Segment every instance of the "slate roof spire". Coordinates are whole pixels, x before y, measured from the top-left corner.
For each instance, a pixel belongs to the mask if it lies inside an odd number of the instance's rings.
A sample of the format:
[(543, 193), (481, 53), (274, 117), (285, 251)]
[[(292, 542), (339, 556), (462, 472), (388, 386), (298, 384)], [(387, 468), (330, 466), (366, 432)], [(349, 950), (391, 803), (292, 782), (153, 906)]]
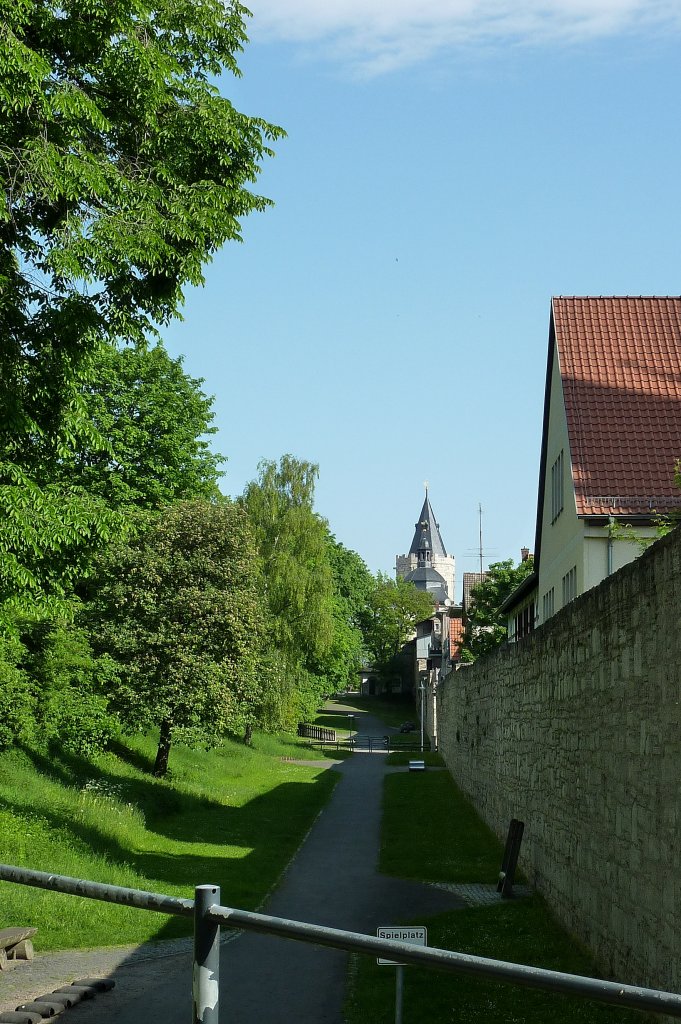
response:
[(427, 542), (432, 556), (448, 557), (433, 510), (428, 497), (428, 490), (426, 485), (425, 499), (418, 521), (415, 525), (415, 531), (409, 553), (418, 557), (424, 538)]

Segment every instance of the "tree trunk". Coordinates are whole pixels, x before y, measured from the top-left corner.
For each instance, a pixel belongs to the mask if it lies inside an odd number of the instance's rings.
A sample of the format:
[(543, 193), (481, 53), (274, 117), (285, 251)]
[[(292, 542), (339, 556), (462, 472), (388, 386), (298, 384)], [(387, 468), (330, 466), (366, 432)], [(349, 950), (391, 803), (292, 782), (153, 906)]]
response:
[(245, 728), (244, 734), (243, 741), (245, 745), (250, 746), (252, 742), (252, 724), (248, 723)]
[(165, 719), (161, 724), (158, 748), (153, 773), (157, 777), (165, 777), (168, 771), (168, 763), (171, 744), (171, 724), (169, 720)]

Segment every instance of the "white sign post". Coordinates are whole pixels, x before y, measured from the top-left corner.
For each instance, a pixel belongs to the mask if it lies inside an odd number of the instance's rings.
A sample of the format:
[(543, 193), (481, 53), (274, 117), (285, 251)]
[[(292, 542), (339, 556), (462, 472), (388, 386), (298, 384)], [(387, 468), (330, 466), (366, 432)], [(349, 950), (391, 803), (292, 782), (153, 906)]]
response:
[[(394, 927), (384, 926), (377, 929), (377, 937), (397, 941), (423, 946), (427, 946), (427, 929), (423, 926), (398, 926)], [(403, 994), (403, 977), (404, 965), (398, 961), (380, 958), (376, 959), (378, 965), (396, 966), (395, 1024), (402, 1024)]]

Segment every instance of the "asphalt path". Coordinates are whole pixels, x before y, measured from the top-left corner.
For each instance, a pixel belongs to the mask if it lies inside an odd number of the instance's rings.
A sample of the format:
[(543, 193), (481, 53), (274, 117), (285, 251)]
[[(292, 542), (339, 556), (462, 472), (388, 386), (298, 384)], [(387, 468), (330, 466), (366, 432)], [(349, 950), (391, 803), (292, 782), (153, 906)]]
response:
[[(375, 935), (377, 927), (415, 919), (464, 905), (458, 897), (433, 887), (379, 875), (376, 869), (379, 849), (382, 787), (386, 769), (384, 753), (357, 753), (333, 768), (342, 774), (327, 807), (323, 810), (262, 911), (267, 914)], [(225, 933), (221, 950), (220, 1022), (230, 1024), (341, 1024), (347, 969), (347, 953), (256, 933)], [(68, 1024), (187, 1024), (191, 1019), (191, 952), (173, 946), (165, 956), (125, 959), (110, 972), (116, 983), (115, 990), (68, 1010)], [(381, 736), (387, 731), (381, 721), (364, 713), (356, 713), (358, 732)]]

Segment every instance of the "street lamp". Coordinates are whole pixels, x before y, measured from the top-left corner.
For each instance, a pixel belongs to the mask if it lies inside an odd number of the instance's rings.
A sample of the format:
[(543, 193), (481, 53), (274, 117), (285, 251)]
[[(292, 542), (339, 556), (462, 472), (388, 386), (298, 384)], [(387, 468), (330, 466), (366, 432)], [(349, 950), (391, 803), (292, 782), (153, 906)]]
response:
[(419, 687), (421, 700), (420, 704), (420, 750), (422, 754), (424, 751), (424, 698), (426, 689), (424, 681), (422, 679)]

